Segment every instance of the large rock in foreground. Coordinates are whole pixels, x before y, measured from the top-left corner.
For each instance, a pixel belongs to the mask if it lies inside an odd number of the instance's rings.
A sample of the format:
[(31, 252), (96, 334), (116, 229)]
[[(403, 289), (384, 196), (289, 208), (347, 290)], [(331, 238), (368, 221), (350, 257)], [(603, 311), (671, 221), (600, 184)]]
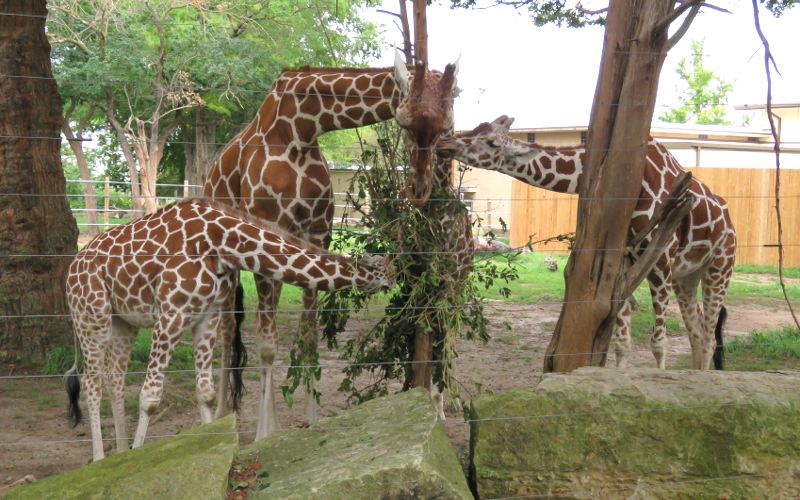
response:
[[(150, 499), (189, 498), (194, 499), (225, 498), (229, 471), (238, 443), (233, 416), (228, 416), (213, 423), (187, 430), (173, 437), (149, 443), (140, 448), (114, 455), (76, 470), (49, 477), (29, 485), (13, 490), (6, 499)], [(83, 446), (83, 450), (89, 453), (89, 447)]]
[(546, 375), (536, 388), (482, 396), (472, 400), (471, 417), (472, 478), (481, 498), (533, 495), (579, 498), (800, 498), (800, 373), (766, 373), (584, 369), (565, 375)]
[(282, 431), (241, 450), (234, 462), (232, 487), (247, 490), (248, 498), (315, 499), (373, 499), (418, 498), (461, 499), (472, 498), (455, 453), (442, 425), (438, 420), (428, 391), (417, 389), (367, 402), (333, 417), (326, 418), (313, 428)]

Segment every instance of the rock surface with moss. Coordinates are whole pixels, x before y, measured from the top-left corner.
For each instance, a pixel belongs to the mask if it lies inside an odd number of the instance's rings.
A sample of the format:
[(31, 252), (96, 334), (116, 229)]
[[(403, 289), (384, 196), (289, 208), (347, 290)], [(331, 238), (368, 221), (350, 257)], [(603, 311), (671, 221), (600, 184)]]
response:
[(471, 478), (481, 498), (533, 495), (579, 498), (687, 498), (800, 498), (800, 372), (767, 373), (631, 370), (584, 368), (570, 374), (546, 375), (535, 388), (475, 397), (471, 406)]
[(442, 424), (438, 420), (427, 391), (418, 389), (370, 401), (334, 416), (323, 419), (313, 428), (282, 431), (243, 449), (238, 454), (233, 467), (231, 488), (247, 490), (248, 498), (315, 499), (371, 499), (420, 498), (461, 499), (472, 498), (457, 458)]
[[(111, 456), (76, 470), (50, 477), (11, 491), (6, 499), (113, 499), (216, 498), (225, 498), (229, 471), (238, 443), (233, 416), (229, 416), (210, 424), (186, 430), (173, 437), (148, 443), (140, 448)], [(87, 457), (91, 450), (86, 446)]]

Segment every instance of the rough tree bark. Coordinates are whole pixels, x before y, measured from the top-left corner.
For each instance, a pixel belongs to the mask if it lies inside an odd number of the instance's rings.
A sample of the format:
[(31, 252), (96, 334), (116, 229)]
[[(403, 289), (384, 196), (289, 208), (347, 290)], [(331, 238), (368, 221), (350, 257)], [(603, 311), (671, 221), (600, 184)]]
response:
[(0, 350), (29, 356), (34, 360), (40, 359), (52, 345), (71, 343), (72, 335), (65, 298), (64, 281), (67, 268), (76, 249), (78, 230), (65, 197), (65, 180), (60, 161), (60, 134), (62, 123), (62, 107), (49, 59), (50, 47), (45, 34), (46, 0), (3, 0), (1, 10), (13, 14), (0, 16), (0, 74), (16, 76), (0, 78), (0, 204), (0, 330)]
[[(663, 211), (648, 250), (631, 269), (627, 254), (629, 225), (619, 221), (630, 221), (641, 188), (646, 145), (655, 104), (659, 75), (668, 50), (685, 32), (701, 4), (700, 0), (690, 0), (676, 4), (661, 0), (611, 0), (607, 19), (603, 53), (590, 122), (587, 147), (588, 155), (584, 181), (579, 188), (579, 210), (575, 246), (579, 251), (572, 253), (565, 270), (566, 283), (565, 302), (545, 359), (544, 371), (566, 372), (585, 365), (604, 365), (616, 315), (630, 291), (642, 280), (658, 256), (656, 241), (665, 241), (689, 209), (688, 199), (682, 198)], [(676, 34), (668, 38), (670, 23), (687, 11), (691, 11)]]

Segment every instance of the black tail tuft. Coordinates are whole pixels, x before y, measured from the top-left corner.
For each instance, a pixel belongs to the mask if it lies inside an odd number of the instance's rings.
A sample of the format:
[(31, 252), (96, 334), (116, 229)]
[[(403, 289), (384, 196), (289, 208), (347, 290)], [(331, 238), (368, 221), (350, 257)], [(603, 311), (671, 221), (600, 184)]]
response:
[(68, 396), (69, 404), (68, 410), (69, 414), (69, 418), (73, 428), (82, 420), (82, 413), (79, 405), (80, 389), (80, 378), (77, 372), (77, 367), (73, 366), (64, 376), (64, 385)]
[(230, 372), (231, 392), (230, 396), (233, 409), (237, 412), (239, 411), (242, 397), (244, 393), (243, 374), (243, 370), (247, 365), (247, 355), (246, 348), (242, 340), (241, 326), (244, 320), (243, 288), (240, 282), (235, 289), (235, 309), (234, 313), (235, 323), (235, 328), (232, 345), (231, 354), (231, 368)]
[(722, 306), (719, 314), (715, 332), (716, 345), (713, 357), (713, 362), (715, 370), (723, 370), (724, 358), (723, 331), (723, 326), (727, 316), (727, 312), (726, 307)]

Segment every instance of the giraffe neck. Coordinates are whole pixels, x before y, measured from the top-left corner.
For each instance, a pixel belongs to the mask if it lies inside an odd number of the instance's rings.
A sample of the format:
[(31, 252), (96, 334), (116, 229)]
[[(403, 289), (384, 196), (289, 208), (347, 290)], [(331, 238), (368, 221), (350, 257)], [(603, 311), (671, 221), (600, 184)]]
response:
[(577, 193), (585, 159), (585, 148), (581, 147), (569, 148), (554, 148), (514, 141), (513, 146), (518, 154), (511, 157), (507, 157), (501, 162), (492, 162), (486, 168), (504, 173), (529, 184), (552, 191), (572, 194)]
[(230, 218), (234, 226), (219, 242), (219, 253), (227, 271), (238, 269), (260, 274), (268, 274), (274, 279), (305, 288), (332, 291), (354, 286), (364, 288), (374, 287), (383, 275), (377, 271), (379, 257), (366, 256), (358, 266), (352, 258), (334, 253), (300, 239), (264, 221), (245, 213), (220, 204), (216, 207)]
[(266, 135), (269, 140), (290, 138), (303, 146), (314, 146), (319, 135), (328, 131), (356, 128), (391, 119), (398, 107), (402, 93), (391, 68), (378, 69), (326, 68), (305, 68), (297, 70), (286, 70), (279, 76), (259, 110), (253, 124), (256, 132)]

